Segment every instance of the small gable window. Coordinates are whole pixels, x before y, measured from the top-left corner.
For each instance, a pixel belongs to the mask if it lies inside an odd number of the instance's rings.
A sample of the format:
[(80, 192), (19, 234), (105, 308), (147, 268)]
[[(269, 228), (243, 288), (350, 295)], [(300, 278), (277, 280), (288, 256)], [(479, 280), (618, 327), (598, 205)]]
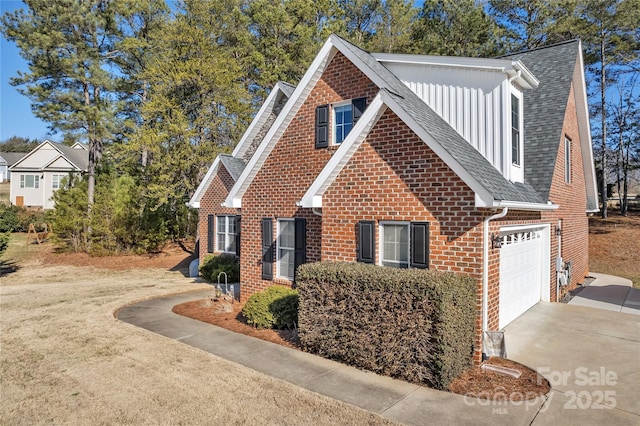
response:
[(521, 142), (521, 116), (520, 99), (512, 94), (511, 97), (511, 141), (512, 165), (521, 166), (521, 153), (522, 149)]
[(350, 132), (361, 116), (366, 108), (366, 97), (353, 99), (350, 101), (337, 103), (330, 105), (321, 105), (316, 108), (315, 148), (327, 148), (329, 144), (338, 145), (342, 143)]
[(571, 140), (565, 136), (564, 152), (565, 162), (565, 183), (570, 184), (572, 180), (571, 177)]

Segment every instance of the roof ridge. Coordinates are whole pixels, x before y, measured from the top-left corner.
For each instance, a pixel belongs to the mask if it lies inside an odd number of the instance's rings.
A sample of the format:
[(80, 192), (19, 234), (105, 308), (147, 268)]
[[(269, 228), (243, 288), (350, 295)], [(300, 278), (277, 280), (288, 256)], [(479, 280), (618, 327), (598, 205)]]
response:
[(530, 49), (525, 49), (513, 52), (507, 54), (494, 57), (496, 59), (501, 58), (505, 58), (513, 56), (546, 49), (552, 48), (563, 45), (577, 42), (581, 42), (581, 38), (574, 38), (567, 40), (563, 41)]

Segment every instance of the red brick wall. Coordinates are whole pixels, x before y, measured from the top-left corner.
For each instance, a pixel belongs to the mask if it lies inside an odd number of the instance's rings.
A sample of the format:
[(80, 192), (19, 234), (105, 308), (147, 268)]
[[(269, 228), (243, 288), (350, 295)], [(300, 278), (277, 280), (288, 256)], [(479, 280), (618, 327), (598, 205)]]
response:
[[(474, 193), (451, 169), (392, 112), (387, 110), (346, 166), (323, 196), (322, 260), (355, 261), (357, 257), (357, 226), (359, 220), (391, 221), (426, 221), (430, 223), (429, 261), (431, 269), (461, 273), (475, 278), (477, 282), (477, 325), (476, 348), (481, 348), (482, 258), (482, 213), (474, 207)], [(380, 261), (380, 235), (376, 226), (376, 262)], [(476, 359), (480, 360), (480, 351), (476, 352)]]
[[(574, 92), (572, 86), (566, 108), (563, 126), (563, 133), (560, 137), (558, 154), (549, 197), (552, 202), (561, 205), (558, 210), (544, 214), (543, 219), (552, 222), (553, 228), (551, 244), (552, 254), (552, 289), (551, 300), (556, 301), (555, 274), (555, 259), (558, 255), (558, 245), (555, 230), (558, 220), (562, 218), (562, 258), (566, 261), (572, 261), (572, 279), (568, 289), (572, 289), (588, 275), (588, 218), (586, 214), (587, 205), (583, 163), (581, 152)], [(565, 180), (565, 134), (571, 141), (571, 183), (567, 184)]]
[[(237, 209), (221, 207), (221, 203), (224, 202), (231, 188), (235, 182), (234, 181), (224, 166), (221, 163), (217, 172), (207, 190), (203, 195), (200, 201), (198, 230), (200, 243), (199, 256), (201, 265), (203, 260), (209, 253), (208, 246), (208, 214), (219, 215), (225, 214), (230, 215), (239, 214)], [(215, 238), (214, 245), (210, 250), (215, 250)]]
[[(296, 205), (330, 158), (336, 148), (315, 149), (315, 110), (317, 106), (366, 96), (369, 103), (379, 90), (369, 79), (341, 54), (337, 53), (280, 139), (253, 180), (243, 197), (242, 204), (241, 272), (242, 285), (241, 290), (243, 300), (252, 293), (274, 284), (291, 285), (291, 281), (279, 279), (267, 281), (261, 279), (261, 218), (266, 217), (273, 217), (273, 234), (275, 240), (277, 218), (303, 217), (307, 219), (307, 261), (320, 261), (321, 255), (321, 219), (309, 209), (300, 209)], [(274, 277), (276, 273), (276, 266), (274, 262)]]

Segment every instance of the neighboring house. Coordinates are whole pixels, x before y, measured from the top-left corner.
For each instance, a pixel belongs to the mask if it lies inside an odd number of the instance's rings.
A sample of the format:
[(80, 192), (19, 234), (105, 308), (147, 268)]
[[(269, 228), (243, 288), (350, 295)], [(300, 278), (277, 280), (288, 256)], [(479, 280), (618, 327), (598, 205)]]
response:
[(12, 204), (20, 206), (51, 209), (55, 206), (51, 198), (56, 190), (60, 188), (63, 179), (71, 174), (81, 175), (87, 171), (88, 161), (88, 152), (84, 145), (79, 143), (69, 146), (46, 140), (29, 153), (25, 155), (10, 168), (12, 176), (10, 187), (10, 200)]
[(0, 152), (0, 183), (11, 180), (11, 174), (9, 168), (17, 162), (26, 155), (26, 153), (14, 152)]
[[(475, 358), (479, 361), (483, 332), (501, 329), (539, 301), (557, 301), (562, 289), (572, 288), (587, 275), (588, 222), (586, 213), (598, 210), (581, 46), (577, 40), (496, 59), (463, 58), (396, 54), (370, 54), (333, 34), (326, 42), (255, 151), (216, 160), (216, 185), (209, 174), (195, 195), (216, 201), (200, 207), (201, 251), (240, 251), (242, 299), (273, 284), (294, 285), (296, 267), (304, 262), (329, 261), (365, 262), (383, 266), (426, 268), (469, 275), (477, 280), (478, 325)], [(237, 163), (240, 156), (247, 166), (235, 177), (224, 161)], [(246, 134), (236, 150), (244, 150)], [(207, 234), (209, 244), (201, 244)]]

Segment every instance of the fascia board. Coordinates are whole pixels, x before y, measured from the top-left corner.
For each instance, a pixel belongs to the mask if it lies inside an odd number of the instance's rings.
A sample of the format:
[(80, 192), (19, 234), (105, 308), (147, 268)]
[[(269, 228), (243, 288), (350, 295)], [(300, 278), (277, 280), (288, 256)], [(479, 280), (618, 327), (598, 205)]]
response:
[(595, 212), (599, 211), (599, 204), (595, 169), (593, 155), (593, 149), (590, 128), (585, 76), (581, 41), (579, 41), (577, 62), (574, 69), (573, 84), (574, 94), (575, 98), (581, 151), (582, 156), (587, 200), (587, 212)]
[(259, 146), (236, 183), (231, 189), (226, 199), (222, 205), (226, 207), (241, 208), (242, 201), (242, 197), (278, 140), (285, 130), (319, 78), (333, 53), (335, 53), (332, 36), (325, 43), (307, 71), (294, 91), (291, 97)]
[(216, 157), (206, 174), (191, 198), (187, 204), (187, 206), (194, 208), (199, 208), (200, 201), (202, 197), (208, 188), (211, 182), (212, 177), (217, 172), (220, 162), (219, 157)]
[(366, 109), (364, 113), (343, 142), (330, 159), (304, 195), (298, 205), (305, 208), (322, 208), (322, 196), (326, 190), (330, 187), (339, 173), (349, 161), (375, 124), (383, 114), (386, 108), (379, 93), (372, 101)]

